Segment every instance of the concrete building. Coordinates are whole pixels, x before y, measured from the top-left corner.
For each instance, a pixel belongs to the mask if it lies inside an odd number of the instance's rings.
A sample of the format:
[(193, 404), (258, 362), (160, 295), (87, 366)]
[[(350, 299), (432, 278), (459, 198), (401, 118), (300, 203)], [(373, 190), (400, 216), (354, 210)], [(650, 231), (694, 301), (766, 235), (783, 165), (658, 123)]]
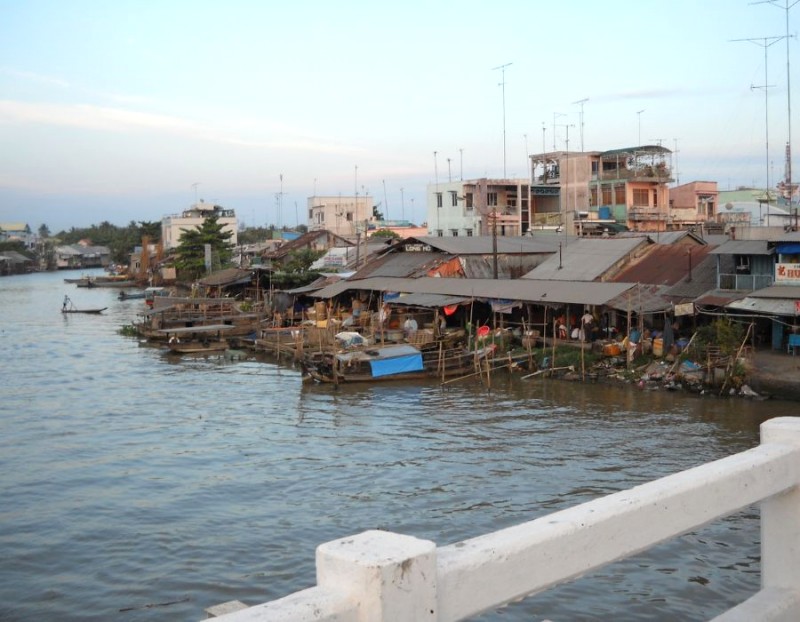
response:
[(15, 241), (22, 242), (27, 249), (31, 250), (35, 248), (38, 241), (38, 235), (31, 230), (28, 224), (20, 222), (5, 222), (0, 224), (0, 241)]
[[(428, 235), (438, 237), (448, 237), (490, 235), (494, 233), (498, 236), (519, 236), (529, 231), (530, 227), (529, 197), (530, 185), (526, 179), (492, 179), (482, 178), (468, 181), (450, 181), (445, 183), (429, 184), (427, 188), (427, 219)], [(493, 226), (496, 222), (496, 232)]]
[(531, 220), (533, 229), (559, 228), (566, 227), (569, 234), (582, 234), (585, 223), (615, 223), (637, 231), (664, 231), (669, 229), (669, 185), (671, 181), (671, 151), (658, 145), (644, 145), (601, 152), (581, 152), (559, 151), (531, 155)]
[(719, 193), (716, 182), (708, 181), (695, 181), (669, 189), (669, 223), (672, 228), (685, 228), (717, 222), (718, 202)]
[(339, 236), (348, 237), (353, 237), (367, 230), (373, 219), (373, 199), (369, 194), (352, 196), (312, 196), (307, 199), (308, 215), (308, 231), (314, 231), (327, 230)]
[(238, 222), (234, 210), (206, 203), (201, 198), (200, 202), (196, 203), (180, 214), (162, 217), (162, 240), (165, 251), (178, 246), (183, 231), (195, 229), (201, 226), (206, 218), (217, 215), (218, 223), (222, 225), (223, 230), (233, 232), (229, 242), (235, 246), (238, 242)]

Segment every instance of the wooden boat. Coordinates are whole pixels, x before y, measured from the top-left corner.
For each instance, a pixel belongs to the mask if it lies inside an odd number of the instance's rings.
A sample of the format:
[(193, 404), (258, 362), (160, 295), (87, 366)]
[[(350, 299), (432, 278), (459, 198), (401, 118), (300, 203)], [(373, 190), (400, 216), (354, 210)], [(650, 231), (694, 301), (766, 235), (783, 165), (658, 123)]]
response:
[(61, 312), (64, 314), (71, 314), (75, 313), (80, 314), (99, 314), (108, 308), (106, 307), (102, 308), (78, 309), (73, 307), (71, 308), (62, 308)]
[(168, 353), (181, 355), (186, 354), (209, 354), (223, 352), (229, 348), (229, 342), (221, 335), (231, 330), (233, 326), (223, 324), (165, 329), (161, 332), (166, 333)]
[(118, 300), (142, 299), (144, 299), (147, 293), (143, 291), (133, 292), (121, 291), (118, 296)]
[(71, 300), (68, 296), (65, 296), (61, 311), (63, 315), (64, 314), (71, 314), (75, 313), (84, 314), (99, 314), (103, 312), (108, 307), (98, 308), (80, 309), (76, 308)]
[(102, 280), (98, 277), (89, 279), (76, 283), (76, 286), (80, 288), (128, 288), (136, 286), (136, 282), (132, 280)]
[(316, 382), (337, 384), (359, 382), (367, 382), (460, 376), (472, 373), (480, 362), (494, 351), (489, 347), (475, 352), (460, 348), (446, 350), (435, 345), (424, 350), (410, 344), (391, 344), (393, 345), (369, 346), (352, 350), (308, 354), (301, 363), (305, 378)]

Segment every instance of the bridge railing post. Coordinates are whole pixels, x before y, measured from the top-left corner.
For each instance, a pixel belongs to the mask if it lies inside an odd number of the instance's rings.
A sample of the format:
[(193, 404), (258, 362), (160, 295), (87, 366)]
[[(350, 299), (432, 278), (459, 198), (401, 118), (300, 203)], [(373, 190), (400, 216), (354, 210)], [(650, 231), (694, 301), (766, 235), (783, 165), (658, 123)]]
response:
[[(761, 534), (762, 538), (761, 561), (762, 589), (773, 588), (783, 588), (796, 589), (800, 584), (800, 486), (795, 486), (786, 492), (764, 500), (761, 504)], [(773, 443), (796, 446), (800, 451), (800, 417), (782, 417), (766, 421), (761, 426), (761, 443)], [(800, 481), (800, 459), (797, 460), (796, 471), (797, 481)]]
[(435, 622), (438, 618), (436, 544), (430, 541), (390, 532), (372, 530), (356, 535), (325, 543), (318, 547), (316, 557), (317, 585), (348, 596), (358, 604), (358, 618), (360, 622), (386, 622), (400, 620)]

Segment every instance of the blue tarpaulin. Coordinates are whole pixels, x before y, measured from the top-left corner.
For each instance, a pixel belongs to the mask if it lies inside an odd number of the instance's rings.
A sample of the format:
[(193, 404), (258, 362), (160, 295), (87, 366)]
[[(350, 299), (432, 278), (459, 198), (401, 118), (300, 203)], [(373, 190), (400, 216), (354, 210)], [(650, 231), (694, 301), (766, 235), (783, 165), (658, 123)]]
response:
[(421, 352), (420, 353), (406, 355), (383, 359), (379, 359), (370, 361), (373, 377), (379, 377), (389, 375), (424, 370)]
[(777, 252), (780, 254), (800, 254), (800, 243), (796, 242), (790, 243), (779, 243), (776, 248)]

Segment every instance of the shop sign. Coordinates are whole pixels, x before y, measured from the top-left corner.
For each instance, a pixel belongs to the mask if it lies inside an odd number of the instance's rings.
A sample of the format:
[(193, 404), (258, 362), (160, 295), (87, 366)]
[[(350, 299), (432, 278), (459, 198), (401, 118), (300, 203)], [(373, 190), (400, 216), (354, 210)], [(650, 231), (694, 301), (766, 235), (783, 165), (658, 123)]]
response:
[(777, 263), (775, 271), (775, 282), (784, 284), (791, 283), (800, 284), (800, 263)]

